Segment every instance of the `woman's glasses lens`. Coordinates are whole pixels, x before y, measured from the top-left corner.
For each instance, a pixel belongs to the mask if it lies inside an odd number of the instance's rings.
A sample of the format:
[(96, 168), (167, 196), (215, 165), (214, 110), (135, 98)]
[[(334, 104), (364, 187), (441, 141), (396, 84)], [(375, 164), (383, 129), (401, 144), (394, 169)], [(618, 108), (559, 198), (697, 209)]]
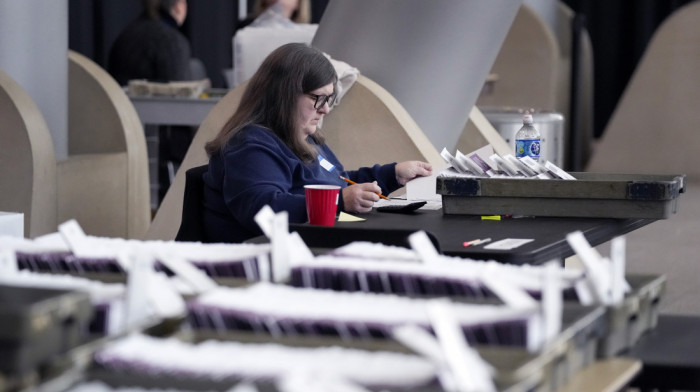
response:
[(322, 108), (325, 104), (327, 102), (329, 106), (332, 106), (335, 100), (336, 96), (335, 94), (329, 95), (322, 95), (308, 94), (316, 99), (315, 100), (314, 108), (318, 110), (318, 109)]

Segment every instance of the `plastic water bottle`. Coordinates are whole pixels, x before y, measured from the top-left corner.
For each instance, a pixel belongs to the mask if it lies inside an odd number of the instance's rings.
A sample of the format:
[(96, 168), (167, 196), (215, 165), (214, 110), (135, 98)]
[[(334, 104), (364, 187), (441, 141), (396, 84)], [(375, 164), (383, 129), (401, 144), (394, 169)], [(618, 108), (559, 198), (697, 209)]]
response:
[(516, 134), (515, 139), (515, 155), (517, 158), (528, 156), (537, 161), (539, 161), (540, 153), (540, 133), (533, 125), (533, 119), (531, 114), (528, 113), (523, 116), (523, 125)]

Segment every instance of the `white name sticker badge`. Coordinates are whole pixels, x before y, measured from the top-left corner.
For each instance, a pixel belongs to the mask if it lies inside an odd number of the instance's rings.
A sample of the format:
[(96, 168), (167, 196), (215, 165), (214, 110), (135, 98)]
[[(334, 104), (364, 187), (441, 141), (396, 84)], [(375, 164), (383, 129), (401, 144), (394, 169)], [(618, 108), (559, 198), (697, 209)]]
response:
[(321, 155), (318, 156), (318, 157), (320, 165), (326, 170), (329, 172), (331, 172), (335, 169), (335, 165), (334, 165)]

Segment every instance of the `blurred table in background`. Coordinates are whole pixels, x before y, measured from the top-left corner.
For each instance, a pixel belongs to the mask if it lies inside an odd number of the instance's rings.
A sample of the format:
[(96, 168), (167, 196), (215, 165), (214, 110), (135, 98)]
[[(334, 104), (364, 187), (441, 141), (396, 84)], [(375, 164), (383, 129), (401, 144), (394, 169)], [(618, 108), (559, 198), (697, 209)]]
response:
[(220, 90), (219, 89), (208, 91), (206, 97), (200, 98), (177, 97), (165, 96), (129, 96), (129, 97), (137, 112), (141, 121), (145, 125), (149, 124), (182, 125), (199, 126), (211, 110), (228, 91), (224, 89)]
[(168, 167), (169, 176), (171, 181), (177, 169), (173, 163), (161, 159), (161, 150), (159, 130), (159, 125), (199, 127), (211, 110), (229, 90), (225, 89), (210, 89), (205, 92), (202, 97), (198, 98), (166, 96), (136, 96), (128, 95), (138, 114), (143, 125), (148, 149), (151, 196), (151, 208), (155, 211), (159, 205), (159, 196), (160, 186), (158, 169), (162, 164)]

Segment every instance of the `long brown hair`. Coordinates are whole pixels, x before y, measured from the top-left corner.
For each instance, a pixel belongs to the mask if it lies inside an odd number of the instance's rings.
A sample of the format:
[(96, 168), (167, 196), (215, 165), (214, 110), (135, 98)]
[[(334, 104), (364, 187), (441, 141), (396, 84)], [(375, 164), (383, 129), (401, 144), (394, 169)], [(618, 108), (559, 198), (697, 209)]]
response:
[[(242, 96), (240, 104), (216, 137), (204, 146), (209, 157), (223, 149), (231, 138), (246, 125), (255, 124), (268, 128), (274, 133), (304, 162), (310, 162), (316, 159), (316, 151), (310, 144), (298, 137), (297, 121), (297, 100), (305, 94), (329, 84), (337, 84), (337, 74), (330, 62), (321, 51), (302, 43), (290, 43), (277, 48), (264, 60), (260, 67), (250, 80)], [(318, 145), (325, 141), (319, 131), (311, 136)]]

